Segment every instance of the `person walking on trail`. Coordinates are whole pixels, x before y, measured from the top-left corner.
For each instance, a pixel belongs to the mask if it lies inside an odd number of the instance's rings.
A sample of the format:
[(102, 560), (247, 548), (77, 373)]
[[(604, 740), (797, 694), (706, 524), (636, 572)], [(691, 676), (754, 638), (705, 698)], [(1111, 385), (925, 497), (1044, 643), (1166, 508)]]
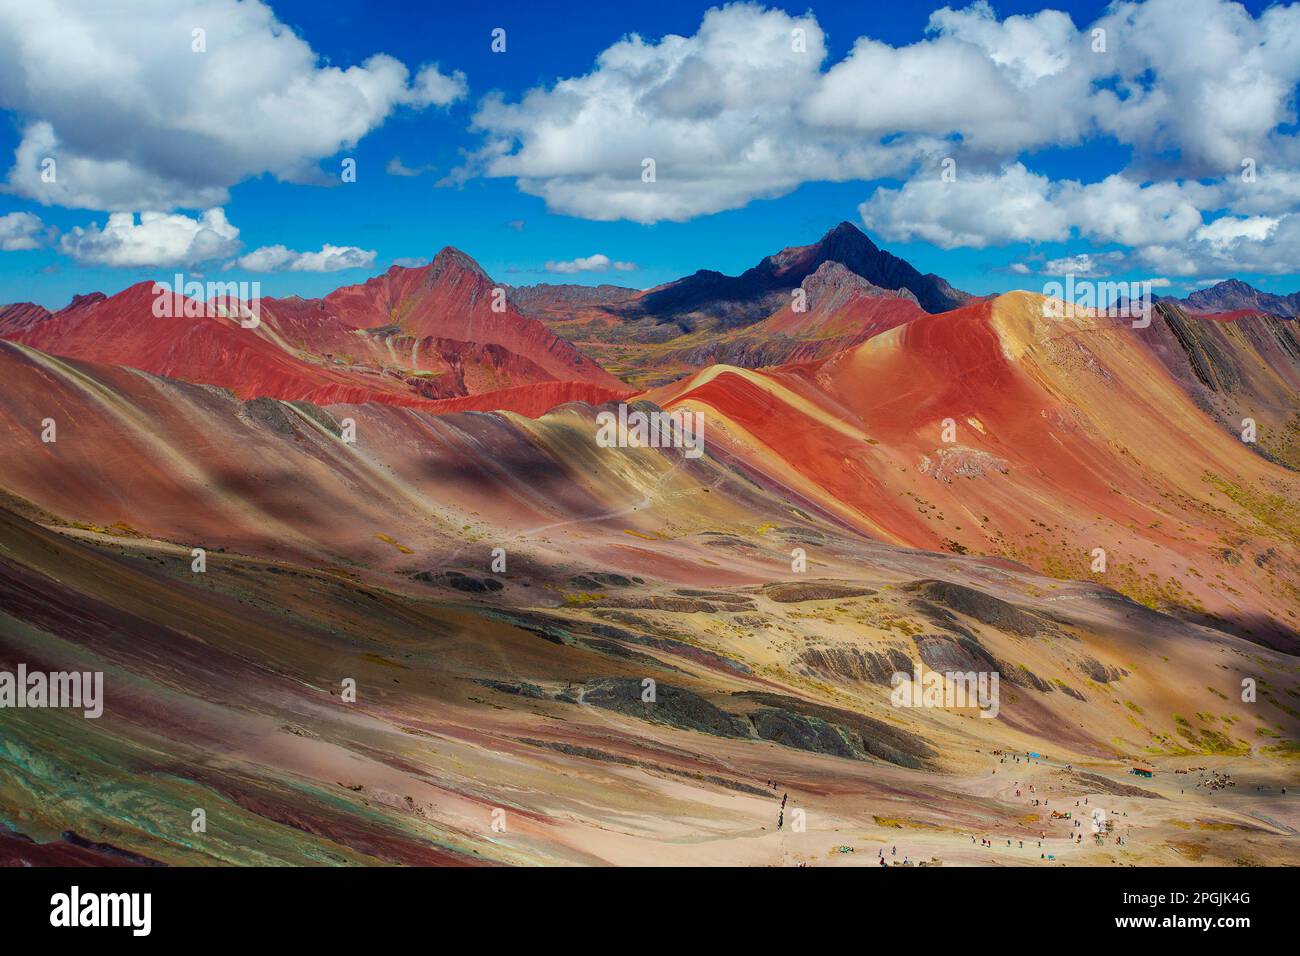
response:
[(892, 856), (896, 856), (897, 852), (897, 850), (896, 845), (892, 847), (891, 854)]
[(783, 823), (783, 812), (780, 812), (778, 818), (778, 831), (782, 829)]

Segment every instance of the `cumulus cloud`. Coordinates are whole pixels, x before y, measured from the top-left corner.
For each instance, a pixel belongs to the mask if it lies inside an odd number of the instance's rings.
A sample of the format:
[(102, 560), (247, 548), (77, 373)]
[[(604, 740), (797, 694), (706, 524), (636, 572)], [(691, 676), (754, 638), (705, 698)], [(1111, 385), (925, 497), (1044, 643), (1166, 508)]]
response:
[[(781, 196), (808, 179), (871, 178), (891, 168), (876, 149), (854, 133), (810, 135), (800, 108), (822, 80), (821, 65), (826, 55), (823, 32), (811, 15), (796, 17), (744, 3), (709, 10), (694, 37), (668, 36), (656, 42), (632, 34), (600, 53), (591, 72), (530, 91), (514, 104), (497, 95), (486, 98), (476, 113), (472, 125), (485, 134), (485, 142), (461, 176), (474, 173), (515, 178), (523, 192), (543, 197), (552, 210), (595, 220), (674, 221), (744, 205), (753, 198)], [(646, 181), (646, 159), (654, 161), (654, 182)]]
[(1295, 159), (1295, 136), (1279, 132), (1278, 126), (1294, 122), (1294, 90), (1300, 79), (1300, 6), (1272, 5), (1255, 18), (1240, 4), (1223, 0), (1149, 0), (1113, 4), (1096, 24), (1111, 38), (1107, 54), (1113, 65), (1102, 75), (1115, 77), (1114, 89), (1099, 89), (1091, 98), (1091, 111), (1100, 129), (1139, 149), (1151, 162), (1169, 150), (1177, 150), (1177, 172), (1184, 176), (1220, 176), (1239, 169), (1243, 158), (1261, 159), (1288, 150)]
[(1201, 205), (1215, 202), (1215, 190), (1197, 183), (1137, 183), (1118, 173), (1089, 185), (1071, 180), (1053, 181), (1017, 162), (991, 173), (958, 174), (954, 182), (942, 181), (938, 175), (915, 178), (897, 189), (881, 188), (858, 209), (865, 223), (885, 238), (898, 241), (925, 240), (943, 248), (995, 246), (1024, 241), (1062, 241), (1074, 234), (1096, 241), (1138, 245), (1186, 240), (1202, 226)]
[(987, 4), (980, 2), (963, 11), (940, 9), (930, 19), (927, 40), (899, 48), (865, 37), (859, 39), (848, 56), (829, 70), (808, 101), (807, 115), (818, 128), (847, 129), (879, 141), (902, 134), (913, 139), (921, 155), (933, 150), (927, 141), (947, 141), (959, 136), (964, 149), (976, 155), (987, 153), (1004, 155), (1048, 142), (1065, 145), (1077, 141), (1092, 128), (1086, 106), (1092, 79), (1101, 65), (1090, 48), (1088, 35), (1077, 30), (1067, 14), (1050, 10), (998, 21)]
[(1078, 277), (1104, 277), (1112, 274), (1112, 269), (1123, 260), (1123, 253), (1112, 252), (1098, 254), (1084, 253), (1046, 261), (1041, 270), (1044, 275), (1061, 276), (1072, 274)]
[[(1229, 212), (1240, 189), (1232, 181), (1204, 184), (1197, 181), (1138, 183), (1119, 173), (1090, 185), (1071, 180), (1053, 181), (1015, 162), (994, 173), (959, 174), (955, 182), (942, 182), (937, 176), (912, 180), (900, 187), (880, 189), (859, 207), (864, 224), (879, 236), (892, 241), (926, 241), (943, 248), (1004, 246), (1016, 243), (1087, 241), (1090, 251), (1064, 255), (1035, 267), (1024, 261), (1011, 265), (1012, 272), (1098, 276), (1139, 271), (1191, 276), (1220, 271), (1277, 273), (1293, 271), (1300, 258), (1300, 213), (1284, 212), (1274, 215), (1237, 216)], [(1096, 251), (1097, 246), (1122, 248)]]
[(995, 174), (957, 174), (956, 181), (943, 181), (937, 171), (931, 176), (913, 179), (897, 189), (881, 188), (858, 209), (868, 229), (887, 239), (898, 241), (924, 240), (947, 250), (963, 246), (977, 248), (1026, 241), (1058, 241), (1069, 238), (1071, 223), (1067, 209), (1056, 200), (1060, 191), (1046, 176), (1033, 173), (1020, 163), (1011, 164)]
[(1280, 220), (1266, 217), (1234, 218), (1230, 216), (1224, 216), (1196, 230), (1196, 239), (1219, 249), (1230, 246), (1243, 239), (1258, 243), (1268, 240), (1276, 230)]
[[(626, 37), (599, 53), (589, 71), (528, 92), (515, 103), (497, 95), (484, 99), (472, 120), (483, 144), (452, 180), (477, 174), (514, 178), (524, 192), (542, 197), (553, 211), (596, 220), (679, 221), (786, 194), (805, 182), (892, 178), (903, 183), (878, 190), (862, 206), (864, 223), (892, 240), (923, 240), (947, 248), (1083, 239), (1129, 247), (1135, 262), (1184, 269), (1213, 262), (1231, 248), (1259, 266), (1278, 259), (1289, 232), (1287, 218), (1300, 204), (1300, 142), (1295, 131), (1295, 89), (1300, 80), (1300, 4), (1269, 7), (1256, 16), (1230, 0), (1152, 0), (1112, 3), (1094, 22), (1079, 24), (1057, 9), (999, 19), (987, 1), (933, 12), (921, 40), (899, 47), (862, 35), (840, 61), (829, 61), (821, 28), (812, 12), (800, 17), (746, 2), (710, 9), (692, 36)], [(1114, 141), (1124, 148), (1128, 168), (1100, 182), (1055, 181), (1006, 157)], [(1270, 232), (1227, 236), (1215, 216), (1276, 220)], [(956, 183), (939, 180), (940, 163), (953, 156), (961, 169)], [(653, 181), (642, 179), (644, 159), (655, 160)], [(1257, 178), (1242, 177), (1243, 164), (1259, 171)]]
[(13, 212), (0, 217), (0, 251), (20, 251), (36, 249), (45, 243), (50, 232), (36, 215), (26, 212)]
[(1198, 230), (1190, 241), (1177, 245), (1154, 245), (1135, 250), (1134, 257), (1151, 270), (1184, 277), (1247, 273), (1281, 274), (1294, 272), (1300, 259), (1300, 214), (1291, 214), (1273, 220), (1221, 218)]
[(239, 250), (239, 230), (228, 221), (222, 208), (212, 208), (195, 218), (180, 214), (145, 212), (136, 217), (133, 213), (112, 213), (102, 228), (95, 224), (71, 229), (60, 241), (61, 250), (83, 264), (117, 267), (137, 267), (189, 265), (233, 254)]
[(634, 271), (638, 269), (637, 263), (623, 261), (613, 261), (606, 255), (599, 253), (590, 256), (577, 258), (565, 261), (546, 261), (545, 270), (552, 273), (571, 274), (583, 272), (605, 272), (611, 269), (618, 271)]
[[(381, 52), (347, 69), (324, 65), (310, 46), (259, 0), (195, 0), (181, 5), (170, 0), (138, 0), (128, 17), (111, 5), (35, 3), (0, 0), (0, 106), (19, 115), (23, 132), (8, 179), (8, 190), (41, 203), (110, 211), (212, 207), (227, 200), (229, 186), (265, 172), (285, 181), (326, 181), (317, 163), (356, 143), (400, 107), (444, 106), (466, 95), (465, 77), (425, 65), (412, 77), (406, 65)], [(201, 29), (205, 52), (195, 52), (195, 29)]]
[(226, 264), (225, 270), (236, 268), (251, 272), (334, 272), (348, 269), (368, 267), (373, 264), (377, 254), (374, 250), (364, 250), (354, 246), (337, 246), (326, 244), (318, 252), (299, 252), (277, 244), (256, 249), (237, 258)]
[[(1084, 239), (1092, 245), (1119, 245), (1125, 251), (1062, 258), (1045, 266), (1043, 272), (1099, 275), (1103, 264), (1112, 272), (1144, 270), (1189, 277), (1210, 271), (1291, 272), (1300, 258), (1300, 214), (1291, 211), (1271, 216), (1235, 216), (1230, 210), (1240, 188), (1230, 180), (1207, 184), (1194, 181), (1138, 183), (1119, 173), (1090, 185), (1071, 180), (1053, 181), (1014, 162), (996, 173), (974, 174), (946, 183), (935, 177), (913, 180), (896, 189), (881, 188), (859, 208), (867, 227), (890, 241), (926, 241), (943, 248), (1000, 246), (1020, 242), (1061, 242)], [(1072, 258), (1077, 266), (1087, 257), (1092, 271), (1064, 267)]]

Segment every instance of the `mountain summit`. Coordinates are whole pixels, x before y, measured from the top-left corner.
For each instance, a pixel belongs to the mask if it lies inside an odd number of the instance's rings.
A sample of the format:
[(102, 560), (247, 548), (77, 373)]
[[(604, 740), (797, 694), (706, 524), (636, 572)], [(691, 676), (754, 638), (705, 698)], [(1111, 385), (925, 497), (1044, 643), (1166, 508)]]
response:
[(880, 249), (855, 225), (843, 221), (812, 245), (789, 247), (768, 257), (735, 278), (708, 269), (652, 290), (624, 309), (629, 318), (655, 317), (662, 322), (675, 322), (690, 330), (712, 321), (726, 328), (746, 325), (762, 320), (781, 307), (791, 291), (826, 262), (838, 262), (873, 285), (886, 290), (908, 290), (925, 311), (933, 313), (954, 310), (973, 297), (956, 289), (935, 274), (923, 275), (904, 260)]
[(1284, 295), (1279, 295), (1262, 291), (1238, 279), (1230, 279), (1191, 293), (1178, 303), (1188, 311), (1199, 314), (1232, 312), (1243, 310), (1293, 318), (1300, 317), (1300, 292)]
[(453, 342), (469, 342), (502, 350), (525, 359), (551, 380), (588, 382), (611, 388), (621, 388), (621, 382), (548, 329), (540, 321), (522, 315), (507, 301), (504, 287), (498, 286), (472, 257), (452, 247), (444, 247), (428, 265), (415, 268), (394, 267), (362, 284), (340, 288), (324, 298), (325, 307), (345, 318), (353, 328), (389, 328), (413, 341), (432, 339)]

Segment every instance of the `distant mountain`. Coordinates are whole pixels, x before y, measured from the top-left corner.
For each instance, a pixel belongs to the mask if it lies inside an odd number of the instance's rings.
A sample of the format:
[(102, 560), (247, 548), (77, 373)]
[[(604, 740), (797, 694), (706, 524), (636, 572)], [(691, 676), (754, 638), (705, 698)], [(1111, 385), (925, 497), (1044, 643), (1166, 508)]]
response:
[(43, 307), (34, 303), (24, 302), (0, 306), (0, 337), (27, 329), (47, 320), (51, 317), (52, 313)]
[(1300, 292), (1284, 295), (1278, 295), (1257, 289), (1238, 279), (1231, 279), (1191, 293), (1184, 299), (1174, 301), (1185, 310), (1191, 313), (1202, 314), (1247, 311), (1292, 318), (1300, 317)]
[[(0, 307), (0, 336), (53, 355), (133, 368), (167, 377), (229, 388), (241, 398), (268, 397), (321, 403), (375, 401), (409, 406), (500, 391), (506, 407), (535, 412), (546, 401), (569, 394), (606, 399), (627, 391), (623, 383), (537, 320), (522, 315), (505, 300), (494, 309), (497, 285), (464, 253), (447, 247), (429, 264), (416, 270), (397, 267), (360, 285), (343, 287), (320, 300), (262, 298), (258, 327), (242, 329), (237, 321), (177, 296), (169, 319), (154, 316), (154, 283), (145, 281), (107, 298), (101, 292), (75, 297), (68, 307), (54, 313), (30, 302)], [(543, 384), (549, 387), (532, 396), (519, 389)], [(567, 391), (555, 383), (574, 383), (584, 387)]]
[(884, 300), (907, 303), (916, 314), (922, 311), (916, 296), (906, 288), (895, 290), (877, 286), (850, 269), (839, 261), (829, 260), (823, 263), (799, 284), (805, 295), (803, 308), (796, 311), (793, 301), (789, 302), (777, 313), (762, 323), (783, 331), (824, 332), (840, 329), (840, 324), (852, 327), (856, 332), (856, 322), (844, 322), (846, 314), (865, 302)]
[(825, 358), (887, 330), (926, 315), (910, 290), (881, 289), (837, 261), (826, 261), (802, 281), (800, 288), (804, 291), (803, 308), (797, 309), (789, 296), (783, 306), (766, 319), (749, 326), (714, 335), (702, 344), (688, 344), (666, 353), (657, 364), (660, 379), (683, 375), (694, 369), (717, 363), (754, 368)]
[(1289, 317), (1265, 313), (1260, 309), (1235, 309), (1198, 314), (1171, 297), (1157, 301), (1150, 326), (1130, 332), (1146, 344), (1198, 407), (1216, 420), (1228, 433), (1239, 434), (1243, 418), (1255, 419), (1258, 427), (1258, 440), (1247, 445), (1256, 454), (1300, 472), (1300, 324)]
[(156, 316), (154, 283), (145, 280), (109, 297), (99, 293), (76, 297), (68, 307), (53, 314), (34, 306), (0, 308), (0, 336), (52, 355), (136, 369), (161, 376), (227, 388), (242, 398), (265, 397), (313, 401), (317, 403), (379, 401), (401, 404), (417, 404), (421, 397), (390, 377), (357, 375), (349, 370), (311, 362), (258, 333), (241, 327), (236, 319), (194, 307), (194, 302), (173, 294), (169, 317)]
[(340, 288), (323, 299), (327, 309), (347, 317), (357, 328), (391, 326), (413, 339), (436, 338), (498, 346), (537, 365), (553, 380), (587, 382), (613, 388), (624, 384), (535, 319), (523, 315), (504, 297), (499, 312), (494, 304), (497, 288), (505, 289), (493, 281), (471, 257), (453, 247), (445, 247), (428, 265), (413, 269), (395, 267), (361, 285)]
[[(694, 368), (720, 362), (750, 368), (819, 358), (918, 315), (950, 311), (974, 299), (934, 274), (923, 275), (902, 259), (880, 249), (854, 225), (843, 221), (813, 244), (782, 249), (736, 277), (707, 269), (643, 292), (612, 286), (587, 287), (543, 285), (510, 289), (510, 301), (526, 314), (535, 315), (557, 333), (628, 382), (645, 388), (661, 384)], [(792, 293), (803, 286), (807, 309), (796, 311)]]
[(612, 305), (628, 301), (641, 295), (641, 290), (606, 284), (588, 286), (573, 284), (552, 284), (543, 283), (530, 286), (505, 286), (510, 303), (524, 315), (543, 318), (556, 313), (564, 314), (579, 308)]
[(842, 222), (812, 245), (785, 248), (734, 278), (708, 269), (648, 291), (621, 310), (629, 318), (653, 317), (662, 322), (675, 322), (689, 332), (709, 322), (728, 329), (763, 320), (784, 305), (791, 291), (826, 262), (837, 262), (879, 288), (910, 291), (925, 312), (937, 313), (957, 308), (973, 298), (934, 274), (923, 275), (907, 262), (878, 248), (865, 234), (849, 222)]

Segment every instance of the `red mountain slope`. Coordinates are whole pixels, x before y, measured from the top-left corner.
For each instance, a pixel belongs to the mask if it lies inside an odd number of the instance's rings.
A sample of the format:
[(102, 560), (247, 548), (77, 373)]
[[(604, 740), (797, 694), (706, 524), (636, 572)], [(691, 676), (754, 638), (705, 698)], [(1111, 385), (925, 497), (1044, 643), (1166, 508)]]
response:
[(49, 319), (52, 314), (45, 308), (34, 303), (24, 302), (0, 306), (0, 336), (6, 336), (27, 329)]
[(509, 308), (493, 311), (494, 284), (470, 258), (447, 248), (428, 266), (418, 269), (397, 268), (360, 286), (344, 287), (322, 300), (263, 298), (259, 325), (249, 330), (222, 314), (197, 314), (196, 303), (173, 295), (168, 319), (155, 316), (154, 283), (142, 282), (108, 299), (100, 293), (79, 297), (57, 314), (26, 302), (0, 308), (0, 336), (55, 355), (133, 368), (180, 380), (229, 388), (242, 398), (267, 397), (321, 403), (378, 401), (406, 406), (508, 390), (507, 394), (473, 403), (474, 408), (501, 408), (540, 414), (546, 401), (567, 402), (570, 395), (604, 401), (628, 391), (624, 384), (536, 321)]
[[(646, 396), (669, 408), (690, 407), (705, 412), (710, 442), (880, 539), (912, 547), (1004, 555), (1059, 577), (1093, 578), (1150, 605), (1293, 640), (1297, 625), (1290, 582), (1300, 577), (1300, 478), (1265, 460), (1207, 414), (1126, 325), (1091, 317), (1045, 321), (1039, 296), (1014, 293), (947, 313), (914, 320), (824, 361), (788, 366), (764, 372), (716, 366)], [(1095, 548), (1107, 551), (1107, 571), (1092, 571)], [(1232, 589), (1220, 585), (1227, 568), (1235, 569)]]
[(316, 403), (381, 401), (413, 405), (421, 400), (399, 382), (357, 375), (309, 364), (228, 317), (217, 315), (185, 315), (187, 303), (193, 311), (195, 302), (172, 294), (169, 317), (156, 317), (153, 282), (141, 282), (111, 297), (84, 297), (47, 319), (16, 330), (6, 329), (3, 337), (55, 355), (129, 367), (176, 379), (228, 388), (241, 398), (266, 397), (312, 401)]
[[(470, 257), (450, 247), (443, 249), (428, 266), (412, 269), (397, 267), (362, 284), (338, 289), (322, 300), (325, 310), (339, 317), (344, 325), (354, 329), (389, 327), (413, 340), (437, 339), (498, 346), (535, 364), (553, 380), (586, 382), (610, 388), (623, 388), (623, 383), (536, 320), (522, 315), (505, 299), (505, 287), (497, 286)], [(493, 310), (494, 299), (502, 305), (501, 311)]]

